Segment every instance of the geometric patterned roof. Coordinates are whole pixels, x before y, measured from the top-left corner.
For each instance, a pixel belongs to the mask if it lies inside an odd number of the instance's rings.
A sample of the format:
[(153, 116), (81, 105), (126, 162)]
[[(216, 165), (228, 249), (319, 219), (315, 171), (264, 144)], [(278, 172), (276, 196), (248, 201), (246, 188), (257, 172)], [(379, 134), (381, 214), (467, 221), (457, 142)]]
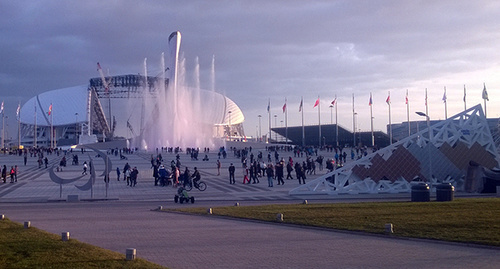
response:
[(500, 159), (483, 111), (479, 104), (458, 114), (431, 126), (419, 132), (355, 161), (290, 191), (289, 194), (315, 194), (366, 193), (407, 192), (411, 191), (411, 182), (416, 180), (428, 182), (431, 186), (444, 182), (451, 182), (457, 190), (461, 190), (469, 166), (471, 162), (490, 169), (498, 167)]

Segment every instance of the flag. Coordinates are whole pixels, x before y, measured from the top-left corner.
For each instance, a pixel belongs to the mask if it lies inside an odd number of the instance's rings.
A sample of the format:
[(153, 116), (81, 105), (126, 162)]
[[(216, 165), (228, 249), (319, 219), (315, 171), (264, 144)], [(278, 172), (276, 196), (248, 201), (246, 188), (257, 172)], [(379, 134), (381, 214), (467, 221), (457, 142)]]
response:
[(425, 94), (425, 106), (427, 106), (427, 89), (426, 87)]
[(48, 112), (49, 117), (50, 116), (52, 112), (52, 104), (50, 104)]
[(464, 84), (464, 92), (463, 101), (466, 102), (466, 88)]
[(338, 98), (336, 98), (331, 102), (332, 106), (335, 106), (336, 103), (336, 99)]
[(0, 113), (3, 113), (4, 109), (4, 102), (2, 101), (0, 108)]
[(370, 92), (369, 106), (372, 106), (373, 102), (372, 104), (372, 95)]
[(442, 99), (445, 104), (447, 100), (446, 91), (446, 86), (444, 89), (444, 93)]
[[(482, 94), (482, 99), (485, 99), (483, 100), (489, 101), (488, 94), (486, 89), (485, 84), (483, 84), (484, 86)], [(2, 103), (2, 112), (3, 110), (3, 101)]]
[(408, 92), (406, 92), (405, 100), (405, 104), (408, 104)]
[(102, 70), (102, 69), (99, 62), (97, 62), (97, 67), (98, 67), (97, 71)]
[(320, 99), (318, 98), (315, 103), (313, 107), (314, 108), (319, 105)]
[(283, 106), (283, 113), (285, 113), (286, 109), (286, 101), (285, 104)]
[(386, 100), (386, 102), (389, 106), (390, 104), (390, 92)]
[(16, 115), (17, 119), (19, 119), (20, 107), (20, 103), (19, 103), (16, 111)]
[(303, 100), (302, 98), (299, 106), (299, 112), (303, 111), (302, 110), (303, 104)]
[(268, 102), (267, 111), (269, 114), (270, 110), (270, 100)]

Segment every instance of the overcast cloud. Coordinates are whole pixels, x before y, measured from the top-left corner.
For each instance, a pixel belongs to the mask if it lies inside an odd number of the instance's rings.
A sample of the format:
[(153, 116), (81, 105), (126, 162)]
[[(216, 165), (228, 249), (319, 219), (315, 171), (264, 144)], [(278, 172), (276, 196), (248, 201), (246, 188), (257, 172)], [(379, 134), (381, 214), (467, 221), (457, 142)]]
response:
[(213, 54), (216, 60), (216, 89), (237, 103), (245, 115), (246, 135), (255, 136), (259, 113), (263, 115), (262, 133), (267, 129), (267, 101), (271, 100), (272, 114), (283, 120), (282, 105), (287, 97), (289, 126), (300, 125), (299, 102), (303, 95), (307, 126), (318, 123), (317, 108), (313, 109), (314, 102), (320, 95), (322, 124), (330, 123), (331, 111), (328, 106), (337, 94), (340, 125), (352, 130), (352, 94), (355, 94), (355, 108), (359, 116), (359, 129), (370, 130), (369, 96), (372, 91), (375, 130), (384, 130), (388, 120), (388, 107), (385, 101), (390, 90), (393, 123), (406, 120), (405, 91), (409, 90), (412, 120), (419, 119), (414, 111), (425, 111), (424, 92), (428, 88), (429, 112), (432, 119), (444, 119), (443, 88), (447, 86), (448, 116), (463, 111), (463, 86), (467, 87), (467, 107), (483, 102), (481, 94), (485, 82), (489, 94), (488, 117), (500, 117), (500, 109), (494, 105), (498, 97), (500, 62), (500, 2), (494, 1), (261, 1), (24, 1), (0, 1), (0, 98), (5, 101), (5, 108), (12, 127), (16, 125), (13, 120), (18, 101), (22, 104), (35, 95), (49, 90), (87, 84), (89, 78), (97, 76), (96, 61), (113, 75), (141, 73), (144, 58), (148, 57), (148, 69), (151, 74), (159, 71), (160, 54), (167, 51), (167, 40), (170, 33), (179, 29), (182, 34), (181, 51), (186, 59), (188, 75), (193, 72), (195, 57), (199, 57), (202, 88), (210, 88), (210, 68)]

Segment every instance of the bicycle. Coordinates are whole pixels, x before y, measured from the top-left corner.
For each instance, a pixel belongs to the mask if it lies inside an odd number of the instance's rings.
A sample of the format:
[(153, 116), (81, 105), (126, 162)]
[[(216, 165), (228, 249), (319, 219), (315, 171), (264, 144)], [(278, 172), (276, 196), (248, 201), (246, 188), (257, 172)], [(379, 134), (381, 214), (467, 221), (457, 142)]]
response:
[(202, 191), (206, 190), (207, 186), (207, 184), (201, 180), (197, 182), (199, 183), (192, 183), (188, 184), (187, 183), (185, 187), (186, 191), (191, 191), (193, 186), (199, 190)]

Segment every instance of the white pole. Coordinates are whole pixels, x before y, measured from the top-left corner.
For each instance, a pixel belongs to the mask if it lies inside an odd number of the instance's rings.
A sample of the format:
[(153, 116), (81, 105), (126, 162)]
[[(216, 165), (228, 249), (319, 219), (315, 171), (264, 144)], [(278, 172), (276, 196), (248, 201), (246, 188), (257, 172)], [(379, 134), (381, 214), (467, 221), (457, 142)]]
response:
[[(321, 148), (322, 143), (321, 140), (322, 140), (321, 133), (321, 127), (320, 112), (320, 101), (318, 104), (318, 118), (319, 126), (318, 124), (319, 128), (319, 147)], [(318, 94), (318, 100), (320, 100), (320, 96)]]
[(374, 147), (374, 137), (373, 120), (373, 114), (372, 107), (373, 109), (372, 98), (372, 93), (370, 93), (370, 111), (371, 127), (371, 137), (372, 147)]
[(337, 111), (338, 104), (336, 98), (337, 100), (337, 96), (335, 95), (335, 106), (336, 114), (335, 112), (336, 117), (335, 115), (336, 121), (336, 146), (339, 146), (338, 135), (338, 109)]
[(408, 130), (408, 136), (411, 136), (411, 129), (409, 115), (409, 107), (408, 92), (408, 88), (406, 91), (406, 99), (405, 103), (406, 102), (407, 110), (407, 114)]

